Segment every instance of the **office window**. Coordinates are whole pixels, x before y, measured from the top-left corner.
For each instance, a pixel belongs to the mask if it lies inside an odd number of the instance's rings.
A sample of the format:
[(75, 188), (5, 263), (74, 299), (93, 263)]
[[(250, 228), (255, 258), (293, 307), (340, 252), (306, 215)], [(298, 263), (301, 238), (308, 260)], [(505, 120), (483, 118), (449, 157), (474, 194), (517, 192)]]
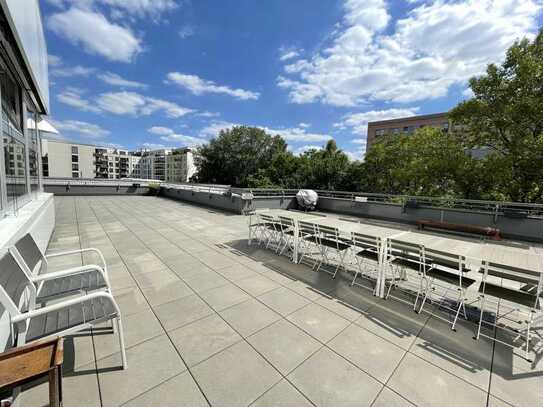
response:
[(78, 147), (76, 146), (72, 146), (71, 149), (72, 154), (78, 154)]
[(72, 172), (72, 178), (79, 178), (79, 172)]
[(409, 131), (409, 127), (407, 126), (403, 128), (403, 132), (406, 133), (410, 132)]
[(77, 163), (73, 163), (72, 166), (72, 171), (79, 171), (79, 168)]
[(78, 162), (79, 160), (79, 156), (77, 155), (72, 155), (72, 162), (75, 163), (73, 162)]

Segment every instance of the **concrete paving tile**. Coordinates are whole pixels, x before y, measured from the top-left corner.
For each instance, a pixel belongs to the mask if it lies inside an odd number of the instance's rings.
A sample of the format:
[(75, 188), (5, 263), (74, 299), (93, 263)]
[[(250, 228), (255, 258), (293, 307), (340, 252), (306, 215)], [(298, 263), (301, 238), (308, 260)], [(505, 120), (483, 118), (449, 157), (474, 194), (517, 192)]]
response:
[(280, 374), (246, 343), (242, 341), (205, 361), (192, 369), (193, 374), (212, 405), (217, 407), (246, 406), (254, 401), (281, 379)]
[(215, 268), (217, 272), (227, 279), (234, 282), (251, 277), (257, 276), (257, 273), (244, 266), (240, 264), (233, 264), (218, 268)]
[(137, 313), (149, 308), (149, 306), (145, 298), (142, 294), (137, 287), (130, 287), (114, 290), (113, 289), (113, 294), (116, 301), (121, 310), (122, 318), (132, 314)]
[(454, 406), (474, 406), (481, 407), (486, 406), (487, 397), (487, 393), (451, 374), (429, 363), (414, 355), (408, 353), (389, 381), (387, 386), (404, 397), (417, 406), (437, 406), (441, 405)]
[(280, 287), (280, 285), (272, 280), (260, 275), (254, 275), (254, 276), (236, 281), (235, 283), (244, 290), (253, 296), (257, 296), (275, 289), (276, 288)]
[(262, 302), (267, 305), (275, 311), (284, 316), (292, 313), (310, 303), (308, 299), (299, 295), (292, 291), (284, 287), (279, 288), (261, 295), (257, 298)]
[(361, 311), (357, 309), (346, 303), (341, 302), (334, 297), (323, 296), (322, 298), (316, 301), (316, 303), (346, 319), (352, 322), (358, 319), (361, 315)]
[(387, 381), (400, 362), (406, 351), (368, 331), (354, 324), (347, 328), (327, 344), (328, 346), (364, 371), (384, 383)]
[(256, 300), (254, 298), (247, 301), (229, 308), (221, 312), (220, 311), (221, 316), (239, 332), (242, 336), (246, 337), (271, 324), (281, 318), (281, 316)]
[(187, 284), (180, 280), (166, 282), (166, 283), (162, 285), (143, 288), (142, 292), (153, 307), (193, 294), (193, 292)]
[(200, 294), (203, 299), (216, 311), (219, 311), (247, 300), (251, 297), (241, 289), (234, 285), (229, 283), (229, 284), (205, 291)]
[(134, 278), (138, 284), (141, 289), (148, 288), (152, 287), (157, 289), (162, 288), (172, 283), (172, 282), (179, 281), (179, 277), (169, 270), (167, 268), (162, 270), (156, 271), (139, 275), (135, 275)]
[(185, 361), (189, 366), (193, 366), (239, 341), (242, 339), (219, 315), (214, 314), (170, 332), (170, 337)]
[(483, 337), (477, 341), (473, 340), (475, 326), (471, 323), (457, 323), (455, 333), (450, 328), (450, 324), (444, 321), (435, 318), (431, 318), (417, 338), (410, 351), (431, 363), (438, 366), (479, 387), (484, 391), (488, 390), (492, 360), (493, 342)]
[(212, 271), (206, 271), (193, 276), (187, 277), (181, 277), (192, 289), (198, 293), (201, 293), (211, 289), (219, 287), (230, 284), (230, 282), (226, 279), (217, 273)]
[(262, 354), (262, 355), (284, 375), (286, 375), (322, 346), (319, 342), (312, 338), (295, 326), (283, 319), (272, 324), (246, 339)]
[(313, 405), (299, 392), (286, 380), (282, 380), (253, 403), (250, 407), (310, 407)]
[(386, 387), (384, 387), (373, 404), (372, 403), (372, 407), (414, 407), (414, 405), (396, 393)]
[(104, 406), (117, 406), (128, 401), (186, 370), (185, 366), (167, 337), (163, 335), (135, 346), (127, 350), (128, 369), (124, 370), (120, 369), (121, 361), (120, 354), (118, 353), (98, 361), (99, 382)]
[(146, 392), (125, 404), (122, 406), (129, 407), (153, 406), (168, 407), (178, 407), (181, 405), (184, 407), (208, 407), (208, 404), (189, 372), (183, 372), (152, 389)]
[(172, 330), (209, 315), (213, 314), (213, 310), (203, 301), (197, 295), (191, 295), (186, 297), (157, 306), (154, 309), (160, 321), (166, 330), (168, 331)]
[(378, 301), (375, 306), (371, 308), (358, 319), (354, 323), (382, 337), (407, 350), (412, 346), (429, 317), (427, 314), (418, 314), (414, 312), (411, 306), (391, 299), (385, 301), (383, 300)]
[(311, 304), (286, 317), (287, 319), (312, 336), (324, 343), (326, 343), (349, 325), (349, 321), (316, 304)]
[(289, 380), (307, 397), (316, 405), (322, 407), (351, 407), (370, 406), (382, 387), (380, 383), (328, 349), (322, 348), (288, 376)]

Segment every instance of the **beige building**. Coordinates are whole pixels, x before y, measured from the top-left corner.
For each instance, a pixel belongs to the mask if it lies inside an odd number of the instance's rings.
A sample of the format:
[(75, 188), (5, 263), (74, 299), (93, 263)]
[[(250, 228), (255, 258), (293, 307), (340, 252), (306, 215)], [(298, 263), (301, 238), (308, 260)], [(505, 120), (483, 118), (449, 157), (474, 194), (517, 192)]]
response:
[(139, 164), (140, 178), (153, 179), (169, 182), (188, 182), (195, 173), (196, 169), (194, 162), (193, 153), (190, 148), (179, 148), (175, 149), (143, 150), (131, 153), (133, 156), (141, 158)]
[(450, 124), (447, 116), (447, 112), (441, 113), (415, 116), (381, 121), (370, 122), (368, 124), (366, 152), (381, 137), (387, 134), (411, 134), (417, 129), (423, 127), (433, 127), (442, 129), (445, 131), (449, 131)]

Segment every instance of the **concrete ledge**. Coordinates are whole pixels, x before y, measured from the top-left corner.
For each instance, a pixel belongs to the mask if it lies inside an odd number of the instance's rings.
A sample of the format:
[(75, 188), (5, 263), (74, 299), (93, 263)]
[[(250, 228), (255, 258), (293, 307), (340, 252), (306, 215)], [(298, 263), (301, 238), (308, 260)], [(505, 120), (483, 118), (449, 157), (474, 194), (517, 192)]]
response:
[(146, 187), (139, 187), (119, 185), (104, 186), (92, 185), (69, 185), (47, 184), (47, 182), (44, 186), (45, 191), (59, 196), (80, 195), (95, 195), (93, 196), (101, 195), (146, 195), (150, 193), (150, 188)]

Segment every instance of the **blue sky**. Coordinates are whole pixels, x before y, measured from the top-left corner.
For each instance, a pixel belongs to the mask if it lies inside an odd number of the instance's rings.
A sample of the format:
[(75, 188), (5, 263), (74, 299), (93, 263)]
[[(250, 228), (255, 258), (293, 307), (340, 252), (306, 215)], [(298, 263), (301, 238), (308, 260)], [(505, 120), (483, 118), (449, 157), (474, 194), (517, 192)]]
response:
[(542, 24), (543, 0), (321, 0), (269, 0), (41, 0), (50, 58), (51, 106), (52, 119), (65, 138), (89, 143), (118, 145), (127, 148), (195, 145), (206, 142), (223, 128), (238, 124), (259, 126), (284, 137), (293, 152), (324, 145), (330, 136), (353, 158), (361, 159), (365, 150), (367, 121), (444, 111), (468, 97), (467, 79), (483, 71), (488, 62), (500, 62), (506, 49), (517, 38), (534, 35)]

